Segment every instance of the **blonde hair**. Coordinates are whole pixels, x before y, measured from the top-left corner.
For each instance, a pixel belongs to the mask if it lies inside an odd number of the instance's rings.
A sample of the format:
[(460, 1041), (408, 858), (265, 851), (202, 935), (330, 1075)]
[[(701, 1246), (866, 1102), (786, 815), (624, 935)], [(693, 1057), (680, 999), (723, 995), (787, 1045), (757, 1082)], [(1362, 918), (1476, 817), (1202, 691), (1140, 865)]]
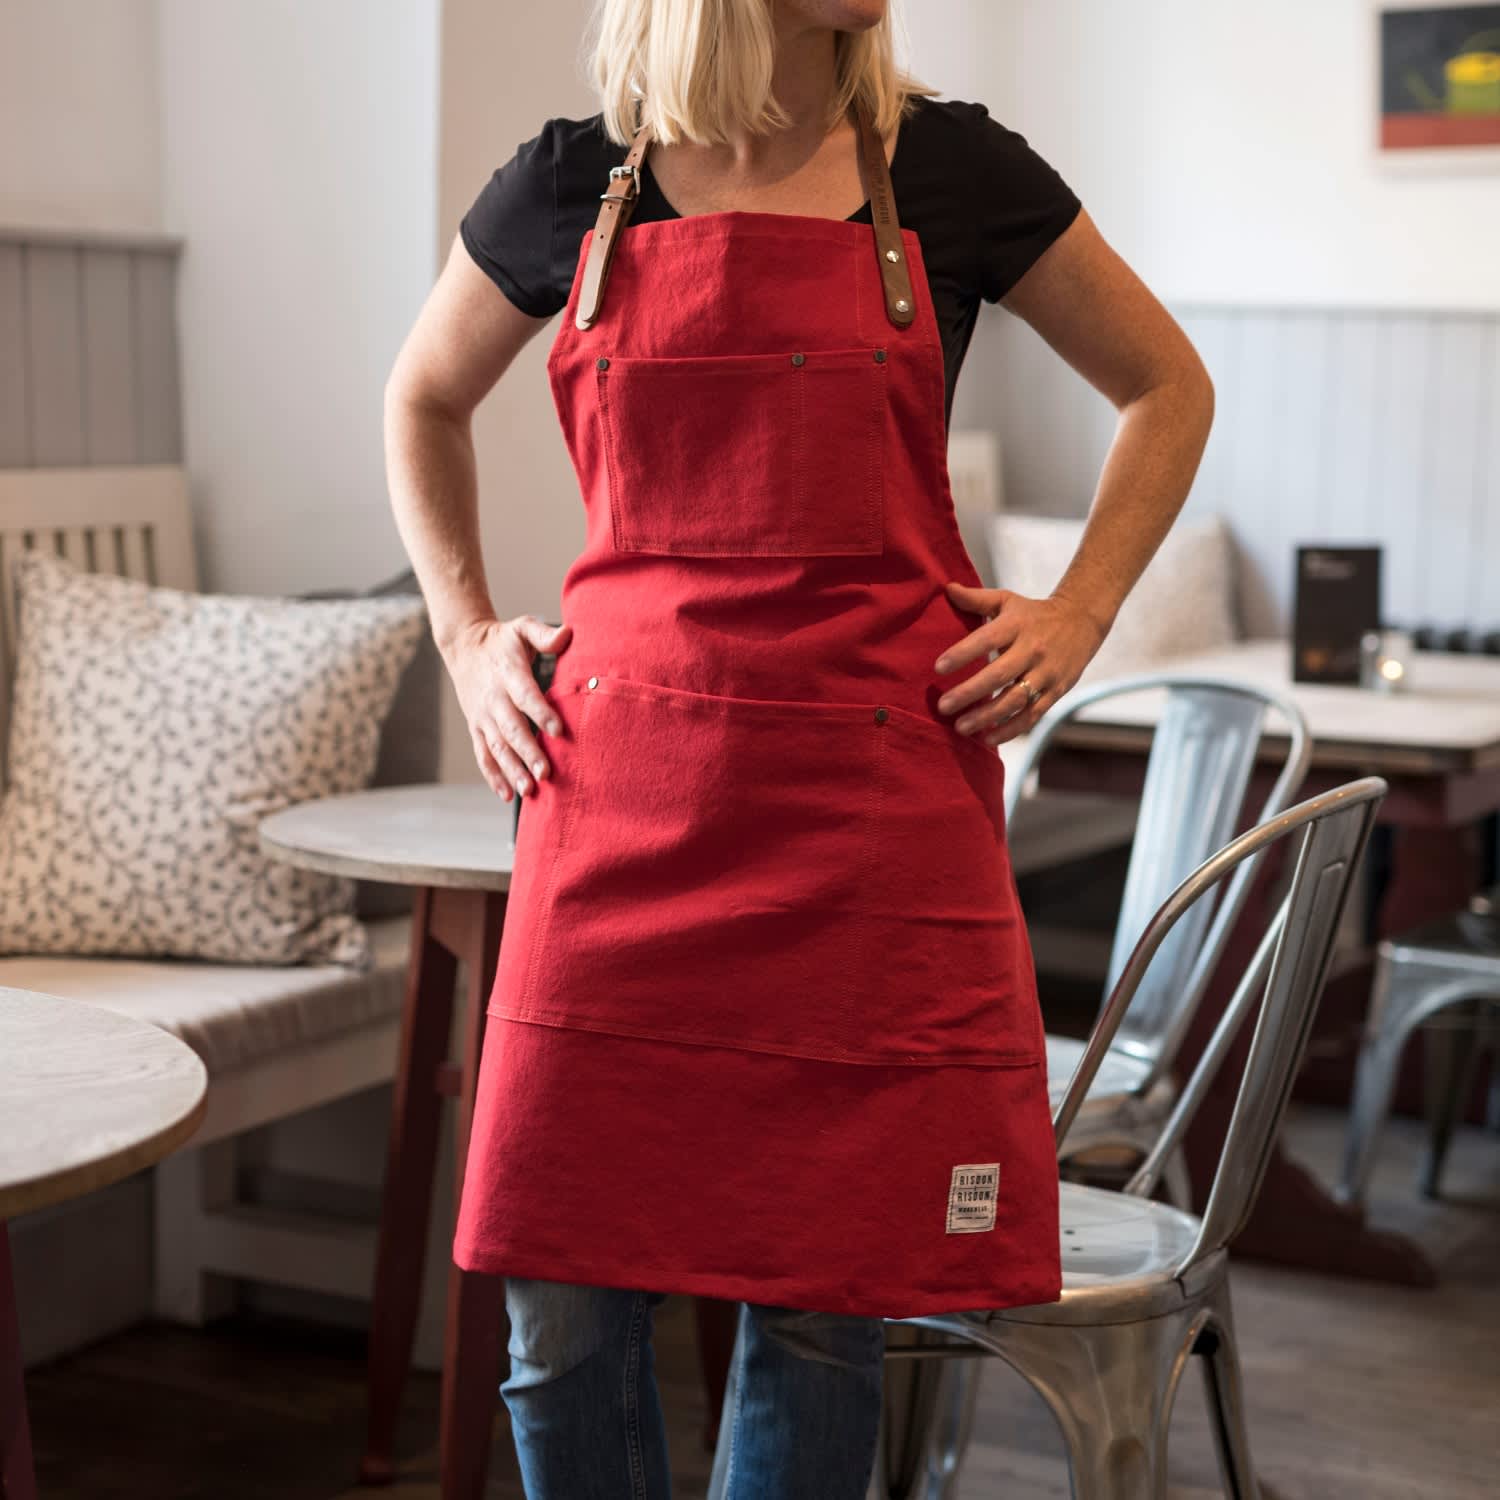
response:
[[(761, 133), (791, 123), (771, 92), (775, 44), (770, 0), (596, 0), (587, 68), (599, 98), (604, 126), (611, 140), (624, 146), (633, 138), (639, 108), (661, 142), (725, 143), (737, 132)], [(909, 109), (913, 97), (938, 93), (895, 66), (890, 9), (873, 28), (835, 33), (836, 80), (825, 125), (831, 130), (857, 97), (865, 99), (879, 134), (886, 135)]]

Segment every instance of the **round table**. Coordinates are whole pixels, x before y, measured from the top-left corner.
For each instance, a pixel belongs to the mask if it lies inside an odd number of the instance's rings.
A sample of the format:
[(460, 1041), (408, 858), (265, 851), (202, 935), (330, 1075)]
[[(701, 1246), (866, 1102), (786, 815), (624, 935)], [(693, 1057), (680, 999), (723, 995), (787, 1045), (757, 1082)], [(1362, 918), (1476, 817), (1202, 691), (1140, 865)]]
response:
[(431, 784), (380, 788), (301, 803), (264, 818), (259, 825), (260, 843), (268, 854), (319, 872), (424, 888), (502, 892), (508, 888), (514, 852), (515, 803), (505, 803), (485, 784)]
[[(394, 1439), (403, 1389), (411, 1364), (444, 1098), (455, 1100), (456, 1204), (461, 1189), (489, 994), (494, 980), (515, 845), (514, 833), (521, 810), (482, 784), (426, 784), (375, 789), (305, 802), (266, 817), (258, 826), (261, 848), (275, 858), (321, 873), (412, 886), (415, 896), (371, 1309), (368, 1374), (368, 1433), (358, 1477), (365, 1484), (387, 1484), (394, 1478)], [(450, 1267), (442, 1385), (441, 1488), (445, 1497), (482, 1493), (502, 1350), (503, 1281)], [(458, 1058), (448, 1059), (458, 963), (464, 966), (467, 993)]]
[(0, 1493), (12, 1500), (34, 1500), (35, 1484), (25, 1404), (7, 1219), (111, 1184), (149, 1166), (176, 1149), (198, 1128), (207, 1106), (207, 1073), (194, 1050), (161, 1028), (94, 1004), (25, 990), (0, 987)]
[[(455, 1204), (461, 1192), (489, 994), (493, 986), (522, 803), (505, 802), (485, 784), (430, 784), (378, 789), (310, 801), (270, 815), (258, 824), (261, 847), (277, 859), (324, 873), (413, 886), (416, 891), (377, 1254), (369, 1343), (369, 1428), (358, 1477), (365, 1484), (388, 1484), (394, 1476), (394, 1439), (402, 1392), (411, 1365), (443, 1097), (455, 1099)], [(450, 1267), (441, 1401), (440, 1484), (444, 1497), (483, 1495), (504, 1328), (503, 1279), (461, 1271)], [(707, 1414), (703, 1446), (713, 1450), (734, 1339), (737, 1304), (695, 1299)], [(460, 1058), (447, 1058), (458, 961), (469, 976)]]

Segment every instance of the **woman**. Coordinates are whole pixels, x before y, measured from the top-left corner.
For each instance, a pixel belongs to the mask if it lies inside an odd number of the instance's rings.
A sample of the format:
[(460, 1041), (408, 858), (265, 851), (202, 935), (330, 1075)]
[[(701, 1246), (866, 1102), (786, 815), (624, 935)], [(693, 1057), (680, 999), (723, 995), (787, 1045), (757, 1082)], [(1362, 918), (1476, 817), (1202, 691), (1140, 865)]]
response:
[[(512, 1369), (503, 1385), (529, 1496), (581, 1500), (668, 1495), (665, 1435), (651, 1367), (651, 1311), (674, 1290), (745, 1303), (715, 1482), (730, 1499), (863, 1496), (872, 1470), (881, 1385), (882, 1317), (1053, 1300), (1060, 1287), (1054, 1160), (1033, 968), (1004, 843), (1000, 742), (1025, 731), (1076, 681), (1185, 498), (1212, 420), (1209, 378), (1178, 326), (1103, 240), (1059, 175), (979, 105), (940, 101), (894, 68), (885, 0), (602, 0), (594, 62), (600, 115), (549, 121), (481, 191), (389, 382), (387, 444), (393, 504), (486, 779), (502, 798), (523, 795), (515, 873), (489, 1016), (454, 1254), (458, 1265), (506, 1277)], [(944, 457), (953, 385), (981, 301), (1002, 301), (1118, 407), (1121, 417), (1078, 554), (1050, 598), (984, 588), (957, 533)], [(562, 624), (497, 616), (482, 574), (469, 417), (519, 348), (561, 310), (547, 372), (586, 508), (587, 542), (562, 583)], [(531, 672), (538, 651), (557, 656), (547, 692)]]

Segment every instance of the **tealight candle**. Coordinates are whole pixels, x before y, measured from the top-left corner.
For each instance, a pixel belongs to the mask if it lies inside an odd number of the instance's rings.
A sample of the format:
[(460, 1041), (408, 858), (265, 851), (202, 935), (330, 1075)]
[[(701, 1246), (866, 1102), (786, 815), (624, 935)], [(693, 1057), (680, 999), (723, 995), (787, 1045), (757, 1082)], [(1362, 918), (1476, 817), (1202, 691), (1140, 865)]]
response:
[(1383, 692), (1394, 692), (1404, 688), (1408, 677), (1410, 660), (1414, 649), (1411, 635), (1406, 631), (1386, 629), (1366, 632), (1361, 641), (1361, 686)]

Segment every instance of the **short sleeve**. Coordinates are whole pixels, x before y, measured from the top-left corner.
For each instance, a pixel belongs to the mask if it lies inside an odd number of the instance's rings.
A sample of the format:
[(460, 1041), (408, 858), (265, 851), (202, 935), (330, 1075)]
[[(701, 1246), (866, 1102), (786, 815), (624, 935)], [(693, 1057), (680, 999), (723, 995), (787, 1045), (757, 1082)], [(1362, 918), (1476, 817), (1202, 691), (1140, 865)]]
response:
[(473, 260), (521, 311), (535, 317), (549, 317), (566, 305), (568, 288), (557, 286), (555, 251), (557, 123), (549, 119), (537, 135), (519, 145), (511, 158), (493, 172), (460, 222), (459, 237)]
[(978, 193), (978, 285), (984, 301), (999, 302), (1044, 252), (1069, 227), (1081, 209), (1081, 201), (1057, 170), (1032, 148), (1025, 137), (992, 118), (983, 104), (974, 104), (971, 168)]

